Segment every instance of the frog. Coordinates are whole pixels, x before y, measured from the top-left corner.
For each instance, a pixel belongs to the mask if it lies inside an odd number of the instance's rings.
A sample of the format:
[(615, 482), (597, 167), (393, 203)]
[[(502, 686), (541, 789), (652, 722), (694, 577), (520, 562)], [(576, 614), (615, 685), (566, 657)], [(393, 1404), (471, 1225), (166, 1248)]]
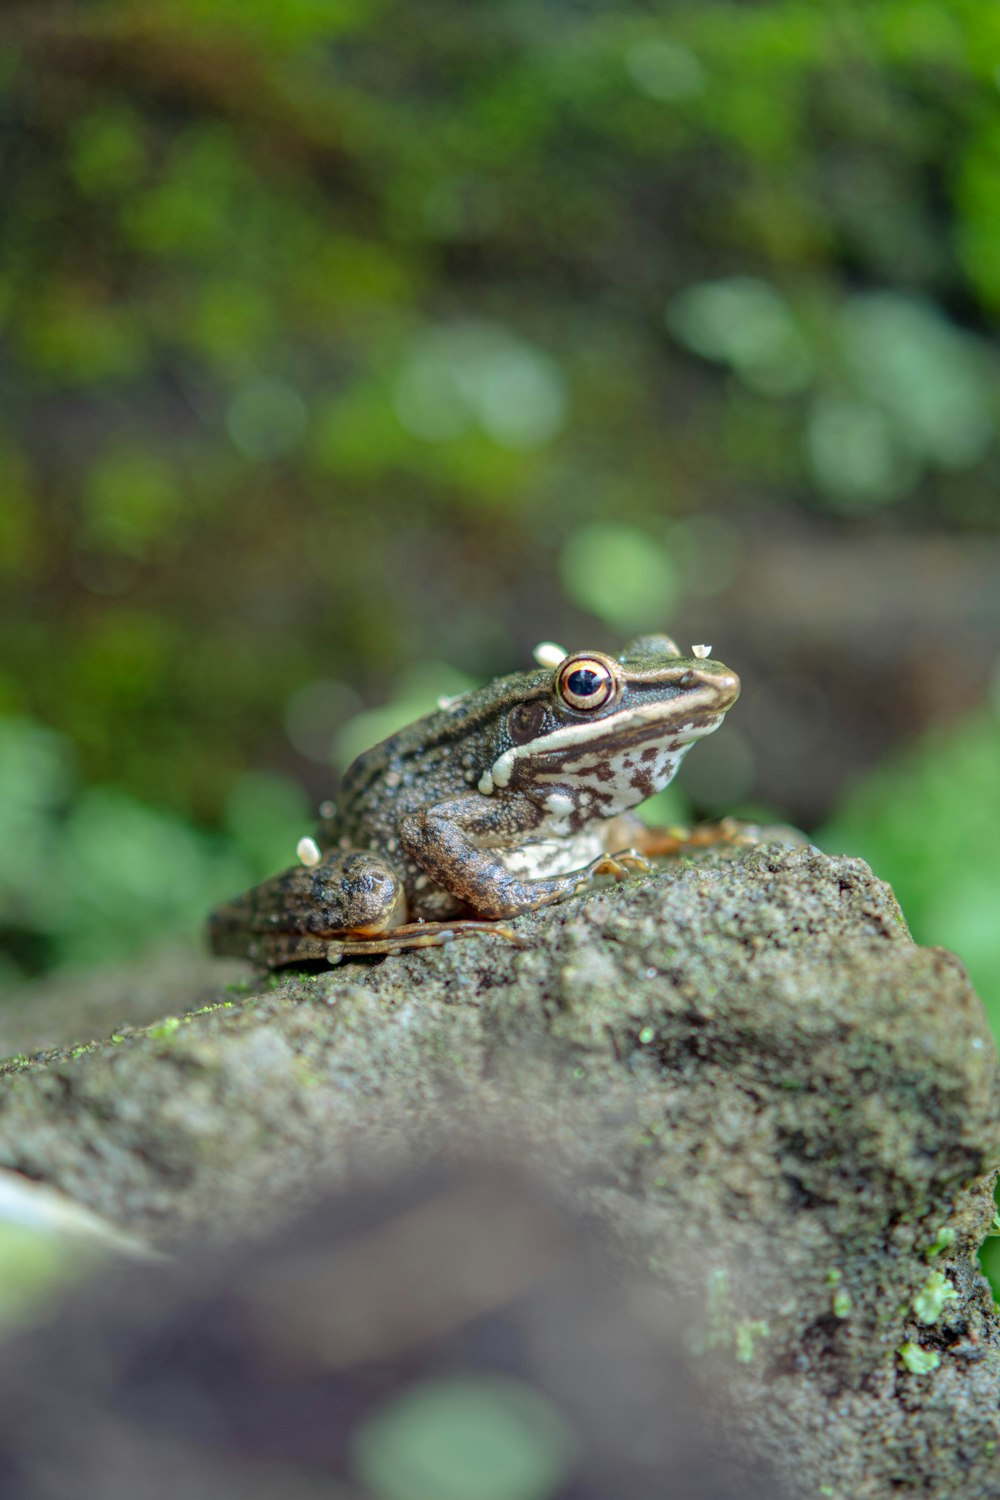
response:
[(571, 896), (606, 874), (618, 880), (649, 867), (654, 856), (735, 836), (727, 821), (707, 830), (647, 829), (632, 810), (671, 782), (689, 748), (718, 728), (740, 694), (740, 677), (699, 645), (686, 656), (669, 634), (637, 636), (614, 656), (599, 650), (566, 651), (547, 642), (535, 649), (535, 670), (511, 674), (457, 696), (358, 756), (343, 775), (337, 801), (321, 806), (319, 828), (299, 843), (299, 863), (216, 908), (209, 918), (209, 940), (216, 954), (242, 957), (266, 969), (398, 952), (480, 933), (524, 946), (510, 920)]

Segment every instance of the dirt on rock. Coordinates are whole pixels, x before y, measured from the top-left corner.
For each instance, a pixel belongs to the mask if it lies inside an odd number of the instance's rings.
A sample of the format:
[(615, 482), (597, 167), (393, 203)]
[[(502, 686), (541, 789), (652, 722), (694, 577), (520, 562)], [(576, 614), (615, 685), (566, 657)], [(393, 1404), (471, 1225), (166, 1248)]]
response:
[(910, 1491), (939, 1498), (1000, 1496), (1000, 1322), (974, 1256), (993, 1219), (992, 1183), (1000, 1152), (1000, 1110), (995, 1053), (982, 1007), (953, 955), (913, 944), (893, 895), (860, 861), (776, 845), (680, 863), (517, 920), (526, 949), (482, 937), (308, 976), (233, 986), (196, 1011), (8, 1064), (0, 1081), (0, 1163), (51, 1184), (132, 1232), (171, 1246), (196, 1233), (223, 1240), (260, 1232), (318, 1193), (383, 1165), (396, 1169), (473, 1147), (535, 1164), (567, 1201), (600, 1217), (619, 1254), (660, 1277), (684, 1311), (688, 1342), (725, 1392), (734, 1429), (749, 1451), (775, 1466), (795, 1493), (875, 1500)]

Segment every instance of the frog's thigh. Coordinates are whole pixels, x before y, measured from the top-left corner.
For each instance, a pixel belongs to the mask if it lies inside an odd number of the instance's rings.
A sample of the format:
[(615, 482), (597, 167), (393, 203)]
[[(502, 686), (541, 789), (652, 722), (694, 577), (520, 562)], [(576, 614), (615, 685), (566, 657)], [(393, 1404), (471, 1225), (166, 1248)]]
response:
[(244, 956), (271, 966), (302, 959), (323, 958), (330, 938), (375, 935), (406, 919), (405, 896), (399, 876), (380, 856), (362, 851), (330, 852), (314, 866), (297, 865), (214, 911), (210, 920), (211, 943), (216, 952)]

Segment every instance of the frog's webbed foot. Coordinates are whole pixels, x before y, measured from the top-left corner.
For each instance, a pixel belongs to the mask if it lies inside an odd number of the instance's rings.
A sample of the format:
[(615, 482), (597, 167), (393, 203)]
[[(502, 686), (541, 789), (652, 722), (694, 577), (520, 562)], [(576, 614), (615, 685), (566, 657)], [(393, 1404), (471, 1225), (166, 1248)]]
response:
[(520, 947), (530, 946), (521, 937), (505, 924), (488, 920), (456, 919), (452, 921), (414, 922), (405, 924), (371, 937), (346, 937), (328, 942), (324, 956), (329, 964), (337, 964), (345, 957), (396, 954), (403, 950), (445, 945), (457, 937), (481, 935), (498, 937)]
[(623, 880), (635, 873), (649, 873), (653, 867), (645, 854), (636, 848), (632, 847), (624, 850), (618, 850), (601, 855), (590, 864), (580, 871), (580, 879), (585, 882), (598, 876), (611, 875), (617, 880)]
[(601, 855), (577, 871), (551, 879), (527, 882), (518, 888), (522, 891), (517, 912), (538, 910), (557, 901), (568, 899), (583, 890), (601, 876), (611, 876), (619, 882), (637, 873), (648, 873), (654, 868), (646, 857), (633, 848)]
[(604, 853), (572, 875), (565, 877), (569, 887), (563, 895), (573, 895), (584, 889), (600, 876), (611, 876), (617, 881), (625, 880), (634, 874), (649, 872), (654, 868), (645, 855), (633, 848)]

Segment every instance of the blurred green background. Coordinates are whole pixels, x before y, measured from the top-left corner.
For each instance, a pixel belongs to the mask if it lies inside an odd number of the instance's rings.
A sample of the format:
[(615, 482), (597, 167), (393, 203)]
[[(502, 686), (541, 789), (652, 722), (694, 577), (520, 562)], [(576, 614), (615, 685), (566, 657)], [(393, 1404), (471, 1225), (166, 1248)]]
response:
[(809, 829), (823, 847), (860, 854), (896, 886), (917, 938), (956, 947), (1000, 1024), (1000, 688), (1000, 453), (1000, 357), (1000, 9), (976, 3), (616, 4), (569, 0), (495, 0), (487, 7), (342, 0), (158, 0), (84, 5), (35, 1), (0, 11), (0, 598), (0, 931), (5, 981), (127, 954), (172, 933), (194, 933), (210, 903), (286, 863), (353, 753), (455, 689), (528, 664), (536, 640), (613, 648), (635, 629), (667, 628), (739, 669), (745, 694), (725, 731), (697, 750), (667, 798), (670, 816), (774, 815)]

